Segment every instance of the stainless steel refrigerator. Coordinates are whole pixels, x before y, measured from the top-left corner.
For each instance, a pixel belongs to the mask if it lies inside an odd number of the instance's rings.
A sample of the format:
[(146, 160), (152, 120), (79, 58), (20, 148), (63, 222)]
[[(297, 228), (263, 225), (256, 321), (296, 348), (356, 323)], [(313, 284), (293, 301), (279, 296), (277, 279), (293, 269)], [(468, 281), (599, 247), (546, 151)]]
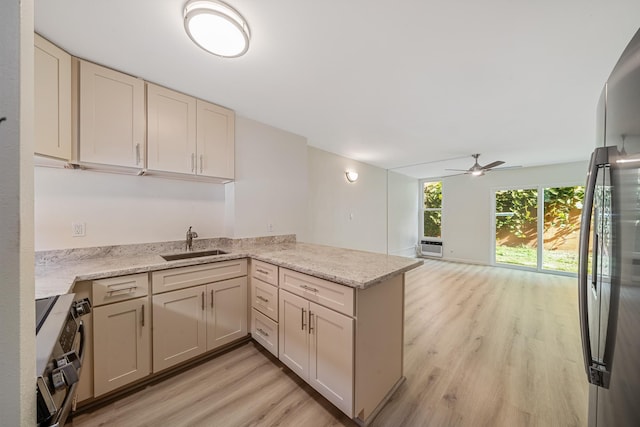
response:
[(640, 30), (624, 51), (606, 83), (597, 110), (597, 144), (590, 161), (583, 210), (580, 241), (579, 291), (580, 322), (585, 369), (589, 387), (589, 426), (606, 427), (640, 426)]

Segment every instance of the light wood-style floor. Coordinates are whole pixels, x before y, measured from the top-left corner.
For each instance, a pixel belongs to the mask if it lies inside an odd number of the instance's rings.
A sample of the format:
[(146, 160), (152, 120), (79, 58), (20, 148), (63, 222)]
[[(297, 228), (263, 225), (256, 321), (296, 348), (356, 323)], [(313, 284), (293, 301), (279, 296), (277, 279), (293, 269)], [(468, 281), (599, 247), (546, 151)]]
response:
[[(577, 279), (501, 268), (426, 260), (424, 266), (407, 274), (406, 293), (404, 370), (407, 379), (372, 423), (376, 427), (423, 426), (585, 426), (587, 411), (587, 385), (582, 366), (577, 308)], [(75, 427), (94, 426), (204, 426), (210, 427), (261, 426), (352, 426), (356, 425), (256, 344), (248, 343), (215, 359), (93, 412), (75, 417), (69, 424)]]

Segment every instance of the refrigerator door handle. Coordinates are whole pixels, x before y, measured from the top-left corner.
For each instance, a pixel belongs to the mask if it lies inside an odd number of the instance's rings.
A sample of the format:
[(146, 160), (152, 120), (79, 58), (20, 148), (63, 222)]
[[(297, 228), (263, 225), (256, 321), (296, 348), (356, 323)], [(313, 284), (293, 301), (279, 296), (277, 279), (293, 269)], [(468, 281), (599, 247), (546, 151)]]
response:
[[(598, 172), (608, 164), (608, 147), (603, 147), (595, 149), (590, 160), (581, 219), (579, 246), (579, 265), (578, 276), (579, 312), (583, 354), (585, 369), (589, 382), (602, 387), (608, 387), (608, 373), (602, 364), (594, 360), (591, 349), (588, 306), (589, 292), (588, 273), (589, 239), (591, 232), (591, 223)], [(597, 235), (594, 229), (593, 274), (593, 282), (597, 283)]]

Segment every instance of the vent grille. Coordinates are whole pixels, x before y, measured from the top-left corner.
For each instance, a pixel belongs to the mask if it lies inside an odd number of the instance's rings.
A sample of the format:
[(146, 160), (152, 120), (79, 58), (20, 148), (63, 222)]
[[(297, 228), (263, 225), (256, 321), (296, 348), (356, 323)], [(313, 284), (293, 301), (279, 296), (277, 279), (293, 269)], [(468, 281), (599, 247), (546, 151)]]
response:
[(443, 242), (439, 241), (421, 240), (420, 245), (421, 249), (421, 253), (423, 256), (440, 257), (440, 259), (443, 255)]

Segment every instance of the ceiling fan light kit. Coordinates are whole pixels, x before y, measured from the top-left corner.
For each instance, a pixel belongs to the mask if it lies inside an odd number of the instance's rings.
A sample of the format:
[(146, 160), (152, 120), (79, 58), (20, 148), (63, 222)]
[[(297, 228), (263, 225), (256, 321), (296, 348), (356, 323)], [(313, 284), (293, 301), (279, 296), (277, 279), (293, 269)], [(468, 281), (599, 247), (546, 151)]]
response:
[(504, 161), (495, 161), (488, 164), (484, 166), (482, 166), (478, 163), (478, 159), (481, 154), (471, 154), (475, 161), (474, 165), (470, 168), (466, 170), (454, 169), (445, 169), (447, 170), (464, 172), (464, 174), (470, 174), (474, 176), (482, 176), (488, 171), (492, 170), (492, 169), (505, 163)]
[(193, 42), (206, 51), (220, 57), (233, 58), (241, 56), (247, 52), (251, 36), (249, 26), (243, 16), (231, 6), (219, 0), (190, 0), (184, 6), (184, 22), (185, 30)]

